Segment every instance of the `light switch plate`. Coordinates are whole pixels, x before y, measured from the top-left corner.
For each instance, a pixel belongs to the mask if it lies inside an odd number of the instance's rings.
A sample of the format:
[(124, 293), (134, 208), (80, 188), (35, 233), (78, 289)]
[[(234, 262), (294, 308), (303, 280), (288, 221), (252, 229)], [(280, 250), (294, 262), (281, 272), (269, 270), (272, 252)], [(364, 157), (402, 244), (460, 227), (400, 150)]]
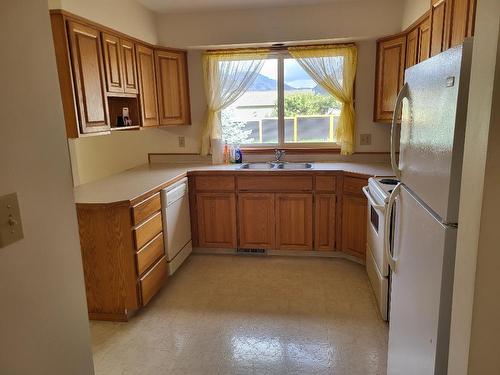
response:
[(178, 144), (180, 148), (184, 148), (185, 146), (185, 137), (183, 136), (179, 136), (178, 139)]
[(0, 197), (0, 249), (13, 243), (23, 239), (23, 232), (19, 207), (18, 201), (16, 192), (11, 194), (5, 195)]

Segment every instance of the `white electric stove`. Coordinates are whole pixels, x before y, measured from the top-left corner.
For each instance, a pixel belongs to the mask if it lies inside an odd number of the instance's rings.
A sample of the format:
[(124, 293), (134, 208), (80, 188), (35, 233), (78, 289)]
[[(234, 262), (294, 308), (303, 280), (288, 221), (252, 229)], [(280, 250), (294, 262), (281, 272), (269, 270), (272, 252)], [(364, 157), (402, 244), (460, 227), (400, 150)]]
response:
[[(368, 200), (368, 206), (366, 264), (367, 271), (378, 305), (382, 319), (387, 321), (389, 317), (390, 289), (390, 271), (388, 262), (384, 252), (385, 221), (386, 207), (390, 193), (399, 181), (392, 177), (373, 177), (368, 180), (368, 186), (364, 187), (363, 191)], [(392, 235), (389, 231), (390, 243), (392, 243)]]

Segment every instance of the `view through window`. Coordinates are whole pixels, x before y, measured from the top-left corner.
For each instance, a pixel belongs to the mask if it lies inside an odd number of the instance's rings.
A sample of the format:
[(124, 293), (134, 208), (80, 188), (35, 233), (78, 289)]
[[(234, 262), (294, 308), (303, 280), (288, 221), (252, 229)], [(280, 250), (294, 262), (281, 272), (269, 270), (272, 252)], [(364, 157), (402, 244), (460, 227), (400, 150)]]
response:
[(314, 144), (330, 144), (335, 143), (335, 131), (340, 113), (340, 103), (313, 80), (295, 59), (291, 58), (287, 53), (280, 53), (266, 59), (261, 70), (256, 79), (243, 95), (230, 106), (221, 112), (222, 134), (224, 139), (230, 144), (236, 144), (250, 146)]

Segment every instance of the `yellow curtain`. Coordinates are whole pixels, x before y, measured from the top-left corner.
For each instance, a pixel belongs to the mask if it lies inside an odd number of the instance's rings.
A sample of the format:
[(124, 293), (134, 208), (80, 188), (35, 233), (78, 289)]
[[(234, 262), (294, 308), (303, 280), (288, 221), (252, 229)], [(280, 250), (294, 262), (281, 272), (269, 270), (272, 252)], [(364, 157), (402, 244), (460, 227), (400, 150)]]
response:
[(269, 52), (269, 49), (248, 49), (250, 50), (226, 51), (209, 51), (204, 53), (202, 59), (207, 107), (204, 128), (202, 133), (201, 154), (206, 156), (210, 151), (210, 144), (211, 139), (221, 139), (220, 119), (219, 112), (230, 105), (243, 95), (248, 88), (256, 79), (260, 71)]
[(353, 94), (357, 63), (357, 47), (354, 45), (333, 45), (329, 46), (291, 47), (287, 50), (318, 85), (319, 85), (340, 101), (342, 106), (336, 135), (337, 141), (341, 147), (341, 154), (346, 155), (352, 154), (354, 150), (355, 132), (355, 115)]

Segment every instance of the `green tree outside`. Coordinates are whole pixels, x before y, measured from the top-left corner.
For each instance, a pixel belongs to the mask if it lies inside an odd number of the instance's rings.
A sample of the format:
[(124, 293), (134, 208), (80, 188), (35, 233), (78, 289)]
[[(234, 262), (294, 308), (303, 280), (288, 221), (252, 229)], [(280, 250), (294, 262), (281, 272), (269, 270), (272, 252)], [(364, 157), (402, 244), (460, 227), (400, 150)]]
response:
[[(323, 115), (330, 114), (332, 109), (340, 109), (341, 107), (339, 102), (331, 95), (323, 95), (310, 92), (300, 92), (285, 96), (284, 101), (284, 107), (285, 117), (292, 117), (296, 115)], [(273, 115), (277, 116), (277, 112)]]

